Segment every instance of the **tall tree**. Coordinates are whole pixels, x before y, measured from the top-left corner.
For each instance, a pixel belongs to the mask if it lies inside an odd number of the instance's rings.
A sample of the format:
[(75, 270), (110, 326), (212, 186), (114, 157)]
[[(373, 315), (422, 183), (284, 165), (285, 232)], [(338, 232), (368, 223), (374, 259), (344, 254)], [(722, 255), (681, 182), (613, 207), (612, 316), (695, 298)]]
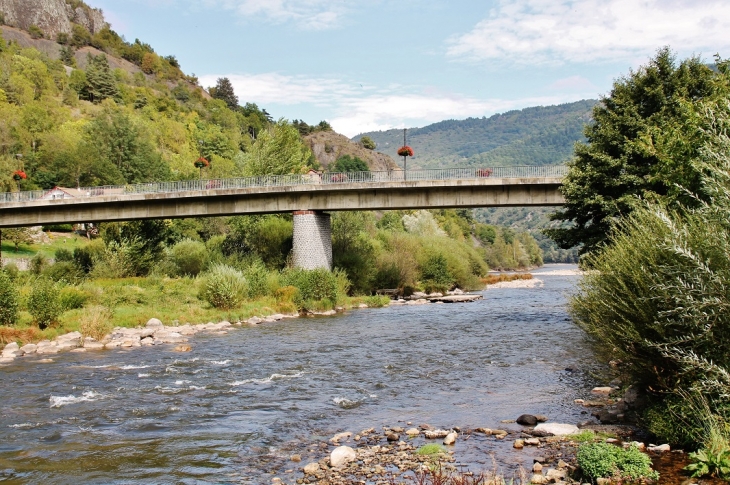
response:
[(681, 125), (686, 116), (685, 103), (696, 103), (728, 92), (726, 74), (714, 72), (697, 57), (684, 60), (678, 64), (670, 48), (662, 48), (649, 63), (615, 82), (609, 96), (603, 98), (593, 109), (593, 123), (585, 128), (586, 143), (576, 144), (574, 160), (569, 163), (569, 170), (562, 189), (567, 204), (551, 216), (551, 220), (567, 222), (564, 226), (546, 231), (562, 248), (582, 245), (581, 253), (590, 252), (605, 242), (614, 220), (631, 213), (639, 197), (682, 198), (682, 191), (674, 190), (677, 184), (696, 191), (699, 182), (698, 171), (691, 162), (700, 146), (699, 140), (694, 135), (686, 133), (682, 144), (684, 153), (677, 165), (677, 157), (668, 157), (662, 150), (668, 146), (665, 134), (669, 128), (681, 135)]
[(107, 98), (115, 98), (119, 97), (119, 91), (114, 76), (111, 71), (106, 55), (102, 54), (95, 56), (88, 54), (88, 65), (86, 71), (86, 86), (82, 95), (91, 102), (98, 103)]
[(217, 83), (215, 87), (212, 91), (212, 94), (214, 98), (225, 101), (229, 108), (234, 109), (238, 107), (239, 100), (234, 91), (234, 89), (230, 81), (227, 77), (217, 78)]

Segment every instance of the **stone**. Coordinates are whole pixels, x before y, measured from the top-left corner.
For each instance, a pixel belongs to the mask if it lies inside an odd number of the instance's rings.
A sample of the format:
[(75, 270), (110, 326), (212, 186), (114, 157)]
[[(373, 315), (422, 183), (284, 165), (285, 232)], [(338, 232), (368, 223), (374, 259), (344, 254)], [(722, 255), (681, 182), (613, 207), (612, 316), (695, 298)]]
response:
[(530, 438), (524, 440), (525, 445), (536, 446), (537, 446), (540, 444), (540, 440), (537, 438)]
[(319, 471), (320, 471), (320, 467), (319, 463), (315, 462), (314, 462), (307, 464), (303, 469), (304, 475), (313, 475)]
[(81, 333), (77, 331), (69, 333), (60, 336), (56, 339), (59, 345), (66, 344), (70, 348), (75, 348), (80, 346), (83, 338)]
[(490, 428), (486, 428), (480, 427), (481, 428), (476, 428), (475, 431), (478, 432), (482, 433), (488, 436), (492, 434), (492, 430)]
[(89, 350), (100, 350), (104, 348), (105, 344), (101, 343), (90, 337), (86, 337), (88, 338), (85, 338), (83, 343), (83, 347)]
[(174, 351), (179, 352), (189, 352), (193, 349), (192, 348), (189, 344), (179, 344), (181, 345), (177, 345), (174, 349)]
[(541, 431), (549, 434), (555, 436), (562, 436), (576, 434), (580, 432), (579, 428), (577, 426), (569, 424), (553, 423), (540, 423), (535, 427), (535, 431)]
[(558, 462), (557, 467), (560, 469), (564, 469), (569, 467), (569, 464), (561, 459)]
[(3, 349), (3, 353), (8, 352), (15, 352), (19, 350), (20, 349), (19, 345), (15, 342), (11, 342), (6, 345)]
[(163, 323), (158, 319), (156, 318), (153, 318), (149, 319), (145, 327), (158, 328), (164, 327)]
[(37, 349), (37, 345), (35, 344), (27, 344), (22, 347), (20, 347), (19, 352), (24, 355), (26, 354), (30, 354), (35, 353)]
[(335, 435), (329, 440), (330, 442), (335, 443), (340, 441), (344, 439), (345, 440), (351, 437), (353, 433), (349, 432), (343, 432)]
[(556, 482), (565, 478), (566, 474), (565, 470), (552, 469), (548, 469), (548, 470), (545, 475), (548, 480)]
[(13, 356), (11, 357), (0, 357), (0, 363), (9, 363), (15, 360), (15, 357)]
[(503, 437), (507, 435), (509, 433), (505, 430), (498, 429), (496, 430), (492, 430), (492, 435), (499, 436), (501, 435)]
[(150, 337), (144, 337), (140, 342), (141, 345), (146, 346), (154, 345), (156, 343), (155, 342), (154, 338)]
[(415, 437), (419, 435), (420, 433), (420, 431), (416, 428), (411, 428), (405, 431), (405, 433), (410, 437)]
[(535, 474), (531, 477), (530, 482), (532, 484), (545, 484), (549, 483), (549, 479), (541, 474)]
[(449, 431), (441, 429), (434, 430), (430, 429), (426, 429), (424, 432), (424, 436), (428, 439), (434, 439), (445, 438), (449, 433)]
[(516, 419), (516, 422), (521, 425), (528, 426), (532, 426), (536, 425), (538, 421), (536, 417), (536, 416), (528, 414), (523, 414)]
[(543, 469), (543, 465), (541, 463), (537, 462), (536, 461), (533, 465), (532, 470), (534, 473), (541, 474)]
[(651, 452), (668, 452), (672, 449), (671, 448), (669, 444), (661, 444), (663, 445), (653, 446), (649, 446), (648, 445), (647, 450)]
[(524, 440), (520, 439), (518, 439), (514, 441), (513, 446), (516, 449), (523, 449), (524, 447)]
[(546, 415), (540, 414), (534, 415), (538, 422), (544, 422), (548, 421), (548, 417)]
[(157, 329), (152, 327), (149, 327), (141, 329), (136, 333), (139, 335), (140, 339), (142, 339), (153, 336), (156, 333)]
[(330, 466), (333, 468), (338, 468), (344, 465), (357, 459), (356, 453), (354, 449), (348, 446), (339, 446), (332, 451), (330, 455)]
[(291, 456), (290, 460), (297, 463), (302, 461), (301, 455), (297, 454), (295, 454)]
[(392, 442), (399, 441), (400, 437), (399, 434), (393, 432), (389, 432), (391, 433), (386, 434), (386, 437), (387, 441)]
[(591, 392), (592, 394), (603, 395), (607, 396), (612, 392), (613, 388), (607, 386), (605, 387), (594, 387)]
[(451, 432), (447, 434), (448, 435), (444, 438), (443, 443), (445, 445), (453, 445), (455, 442), (458, 435), (456, 432)]
[(255, 316), (250, 318), (249, 319), (245, 321), (250, 325), (257, 325), (264, 321), (260, 318)]
[(87, 351), (87, 349), (82, 347), (78, 347), (71, 350), (70, 351), (70, 352), (75, 353), (82, 353)]

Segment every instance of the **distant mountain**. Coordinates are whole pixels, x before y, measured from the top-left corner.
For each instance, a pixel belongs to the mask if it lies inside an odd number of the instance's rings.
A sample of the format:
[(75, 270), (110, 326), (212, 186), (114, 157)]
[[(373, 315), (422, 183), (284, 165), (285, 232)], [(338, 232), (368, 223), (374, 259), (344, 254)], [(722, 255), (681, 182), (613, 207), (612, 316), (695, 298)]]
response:
[[(408, 129), (407, 142), (415, 150), (415, 156), (409, 162), (409, 168), (426, 168), (482, 166), (529, 165), (543, 165), (564, 163), (572, 156), (574, 143), (583, 140), (583, 127), (591, 120), (591, 110), (597, 100), (584, 100), (576, 102), (552, 106), (533, 107), (482, 118), (470, 118), (463, 120), (447, 120), (419, 128)], [(357, 141), (366, 135), (376, 142), (378, 151), (385, 153), (398, 160), (396, 150), (403, 144), (403, 131), (399, 129), (365, 133), (352, 138)]]

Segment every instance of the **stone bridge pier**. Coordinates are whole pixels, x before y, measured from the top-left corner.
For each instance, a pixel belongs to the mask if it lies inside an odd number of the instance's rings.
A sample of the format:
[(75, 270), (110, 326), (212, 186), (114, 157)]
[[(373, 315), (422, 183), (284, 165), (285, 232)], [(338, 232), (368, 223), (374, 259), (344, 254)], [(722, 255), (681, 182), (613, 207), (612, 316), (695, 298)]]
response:
[(331, 220), (330, 214), (320, 211), (305, 210), (293, 212), (293, 267), (308, 269), (326, 268), (331, 271), (333, 265)]

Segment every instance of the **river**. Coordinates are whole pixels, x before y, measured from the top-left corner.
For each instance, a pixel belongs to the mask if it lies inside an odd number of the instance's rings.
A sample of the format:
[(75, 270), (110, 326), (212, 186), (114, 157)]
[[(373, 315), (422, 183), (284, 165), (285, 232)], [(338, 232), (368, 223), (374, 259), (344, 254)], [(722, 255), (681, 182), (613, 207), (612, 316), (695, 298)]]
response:
[[(581, 331), (571, 323), (565, 309), (566, 297), (580, 278), (556, 270), (576, 267), (549, 265), (533, 273), (542, 282), (535, 288), (486, 289), (483, 300), (466, 304), (440, 304), (355, 310), (333, 317), (295, 319), (252, 327), (234, 328), (225, 335), (197, 335), (191, 339), (192, 352), (176, 353), (172, 346), (54, 355), (51, 362), (41, 360), (44, 356), (21, 358), (0, 370), (0, 479), (8, 483), (95, 483), (120, 484), (177, 483), (270, 483), (274, 475), (292, 483), (307, 460), (323, 457), (309, 450), (336, 433), (374, 427), (427, 423), (439, 427), (520, 427), (499, 423), (525, 413), (544, 414), (556, 422), (576, 423), (587, 418), (572, 400), (587, 396), (593, 384), (594, 356)], [(491, 468), (491, 452), (506, 471), (532, 462), (527, 453), (513, 453), (509, 442), (470, 446), (467, 439), (458, 441), (455, 450), (460, 461), (471, 469)], [(302, 454), (305, 462), (297, 464), (288, 459), (294, 453)]]

